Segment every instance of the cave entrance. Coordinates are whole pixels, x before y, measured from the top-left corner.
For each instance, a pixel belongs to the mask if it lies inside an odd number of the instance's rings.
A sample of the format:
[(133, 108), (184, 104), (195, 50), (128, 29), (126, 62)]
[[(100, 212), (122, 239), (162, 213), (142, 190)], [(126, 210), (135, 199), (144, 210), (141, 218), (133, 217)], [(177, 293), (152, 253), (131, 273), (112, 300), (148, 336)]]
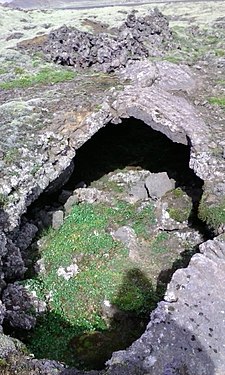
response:
[[(41, 272), (35, 278), (25, 281), (26, 286), (47, 302), (48, 310), (44, 317), (40, 318), (36, 328), (24, 340), (38, 358), (47, 358), (63, 361), (70, 365), (87, 369), (102, 369), (106, 360), (110, 358), (113, 351), (125, 349), (144, 332), (150, 312), (163, 297), (166, 285), (175, 269), (186, 265), (188, 260), (202, 240), (201, 233), (196, 228), (196, 210), (201, 196), (203, 181), (197, 177), (189, 167), (190, 147), (180, 144), (174, 143), (164, 135), (138, 120), (130, 118), (117, 125), (109, 124), (100, 130), (78, 150), (74, 160), (75, 168), (69, 180), (57, 194), (43, 198), (29, 211), (30, 219), (33, 211), (37, 213), (37, 206), (51, 205), (57, 208), (62, 207), (62, 193), (78, 194), (83, 197), (71, 210), (60, 229), (47, 234), (39, 255), (43, 259)], [(173, 179), (174, 186), (161, 197), (151, 197), (145, 180), (153, 173), (157, 175), (166, 171), (168, 180)], [(93, 191), (97, 197), (90, 203)], [(158, 181), (159, 188), (165, 181)]]
[(127, 167), (139, 168), (148, 170), (154, 173), (163, 172), (167, 172), (169, 177), (175, 179), (177, 186), (182, 186), (185, 188), (201, 188), (203, 184), (202, 180), (195, 175), (194, 171), (189, 168), (190, 152), (190, 148), (182, 144), (173, 142), (161, 132), (154, 130), (143, 122), (134, 118), (130, 118), (117, 125), (109, 124), (100, 130), (78, 150), (75, 159), (75, 169), (67, 186), (69, 188), (74, 188), (79, 181), (84, 181), (88, 185), (97, 180), (109, 172)]

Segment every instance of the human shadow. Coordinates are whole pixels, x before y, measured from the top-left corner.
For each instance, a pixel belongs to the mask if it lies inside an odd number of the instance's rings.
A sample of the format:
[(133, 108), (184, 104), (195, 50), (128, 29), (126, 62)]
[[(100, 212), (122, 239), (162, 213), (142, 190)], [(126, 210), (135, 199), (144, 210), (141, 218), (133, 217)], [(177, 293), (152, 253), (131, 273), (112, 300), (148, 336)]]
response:
[[(17, 327), (12, 328), (10, 334), (21, 339), (38, 359), (56, 360), (66, 364), (70, 367), (62, 371), (61, 375), (83, 374), (90, 369), (100, 371), (105, 368), (105, 363), (113, 356), (112, 366), (107, 370), (107, 374), (141, 375), (147, 373), (151, 375), (214, 375), (214, 365), (202, 343), (198, 338), (198, 334), (204, 336), (204, 332), (196, 332), (189, 329), (189, 316), (185, 317), (183, 311), (177, 312), (175, 303), (168, 303), (160, 302), (163, 298), (162, 291), (158, 292), (151, 282), (139, 268), (132, 268), (124, 273), (119, 291), (111, 301), (107, 301), (101, 308), (101, 315), (107, 322), (107, 330), (93, 330), (88, 332), (86, 324), (72, 324), (57, 311), (49, 310), (38, 318), (37, 326), (28, 332)], [(127, 350), (122, 352), (123, 358), (122, 363), (120, 351), (120, 361), (115, 360), (117, 356), (116, 351)], [(26, 314), (31, 313), (31, 304)], [(146, 330), (151, 314), (151, 322)], [(23, 322), (28, 321), (26, 316)], [(20, 314), (19, 308), (16, 313)], [(25, 313), (21, 309), (21, 314)], [(28, 301), (32, 303), (32, 299)]]
[(24, 333), (23, 339), (30, 350), (34, 353), (37, 358), (45, 358), (62, 361), (68, 365), (90, 370), (92, 369), (99, 370), (103, 369), (106, 361), (110, 358), (113, 352), (124, 349), (131, 345), (144, 331), (149, 319), (149, 313), (155, 307), (157, 303), (162, 297), (157, 295), (151, 282), (139, 269), (134, 268), (124, 274), (122, 284), (116, 296), (110, 301), (104, 301), (104, 296), (102, 296), (102, 303), (99, 307), (99, 313), (101, 317), (106, 323), (107, 329), (98, 329), (89, 331), (85, 321), (83, 325), (76, 326), (71, 324), (56, 312), (50, 311), (38, 319), (37, 327), (28, 333)]
[[(113, 360), (108, 362), (107, 374), (139, 375), (148, 373), (150, 375), (215, 375), (215, 366), (206, 349), (198, 337), (198, 334), (188, 328), (190, 326), (188, 317), (183, 316), (183, 311), (177, 312), (174, 304), (161, 302), (151, 315), (151, 321), (147, 327), (142, 327), (143, 333), (140, 339), (136, 337), (137, 341), (132, 337), (132, 346), (129, 347), (130, 343), (126, 340), (119, 345), (111, 346), (112, 351), (126, 349), (126, 351), (117, 353), (113, 353)], [(92, 351), (92, 368), (101, 351), (101, 345), (104, 347), (115, 338), (124, 338), (124, 332), (126, 328), (133, 329), (137, 323), (137, 311), (140, 309), (145, 315), (147, 310), (146, 321), (150, 321), (150, 312), (149, 307), (153, 308), (153, 303), (156, 308), (156, 295), (151, 283), (139, 269), (135, 268), (128, 271), (124, 276), (120, 291), (114, 301), (114, 309), (117, 303), (120, 307), (119, 311), (115, 310), (111, 320), (110, 326), (103, 339), (97, 331), (93, 336), (92, 348), (85, 345), (86, 358)], [(70, 375), (77, 374), (77, 370), (73, 368), (62, 370), (61, 375)], [(128, 302), (129, 298), (127, 296), (135, 295), (140, 294), (143, 298), (142, 304), (132, 299)], [(103, 356), (102, 360), (110, 357), (111, 353), (107, 351), (107, 355)], [(88, 341), (91, 336), (87, 334), (85, 338)], [(123, 308), (121, 311), (121, 302)]]

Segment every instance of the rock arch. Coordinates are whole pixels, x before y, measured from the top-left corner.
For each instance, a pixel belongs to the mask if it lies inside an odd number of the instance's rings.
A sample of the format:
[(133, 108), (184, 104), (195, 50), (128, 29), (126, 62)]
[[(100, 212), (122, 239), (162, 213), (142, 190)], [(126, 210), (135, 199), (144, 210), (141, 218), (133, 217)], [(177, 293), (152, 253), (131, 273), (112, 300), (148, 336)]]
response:
[[(12, 198), (5, 207), (1, 217), (7, 217), (7, 223), (5, 232), (13, 229), (17, 226), (22, 214), (27, 208), (70, 164), (77, 150), (100, 129), (110, 122), (117, 124), (124, 118), (134, 117), (141, 120), (152, 128), (161, 132), (173, 141), (190, 146), (191, 151), (190, 160), (190, 166), (198, 176), (205, 181), (205, 191), (213, 192), (214, 187), (220, 183), (223, 175), (224, 167), (216, 158), (210, 148), (211, 134), (208, 127), (200, 117), (196, 110), (184, 96), (196, 89), (195, 81), (187, 67), (176, 67), (164, 62), (153, 64), (146, 62), (138, 62), (124, 70), (120, 75), (121, 82), (128, 80), (122, 91), (112, 88), (96, 109), (89, 111), (83, 108), (75, 113), (75, 120), (69, 123), (65, 120), (66, 114), (57, 133), (57, 126), (45, 132), (46, 146), (50, 151), (49, 156), (34, 177), (30, 170), (21, 177), (18, 186), (13, 186), (12, 180), (6, 180), (4, 191)], [(206, 283), (210, 289), (213, 285), (213, 294), (219, 294), (218, 286), (223, 278), (224, 256), (224, 239), (222, 237), (202, 244), (201, 253), (193, 257), (189, 267), (184, 270), (177, 271), (168, 289), (165, 302), (160, 303), (158, 309), (153, 312), (151, 321), (144, 335), (125, 352), (115, 354), (109, 364), (108, 374), (122, 373), (127, 374), (167, 374), (173, 370), (185, 371), (189, 374), (214, 375), (216, 369), (224, 372), (224, 365), (220, 360), (223, 354), (221, 349), (216, 346), (217, 341), (222, 339), (218, 330), (212, 339), (213, 343), (207, 341), (207, 347), (203, 345), (205, 326), (209, 331), (211, 336), (217, 323), (212, 318), (206, 299), (214, 303), (212, 294), (208, 294), (206, 289), (201, 287), (202, 283)], [(186, 316), (193, 318), (186, 310), (190, 307), (190, 301), (185, 300), (194, 294), (200, 302), (196, 309), (197, 316), (204, 316), (215, 324), (206, 327), (202, 319), (199, 325), (199, 319), (183, 322), (181, 317)], [(174, 333), (170, 351), (167, 344), (163, 339), (164, 328), (174, 324)], [(5, 233), (1, 235), (3, 256), (12, 249), (11, 242), (6, 242)], [(182, 331), (182, 340), (188, 343), (187, 348), (181, 344), (173, 344)], [(188, 361), (191, 355), (199, 359), (196, 368), (193, 361)], [(58, 141), (62, 150), (54, 152), (54, 147)], [(223, 301), (219, 299), (217, 309), (222, 311)], [(201, 278), (206, 270), (214, 270), (211, 278), (208, 273)], [(160, 337), (158, 347), (154, 349), (154, 342)], [(163, 355), (157, 358), (156, 352), (162, 349)], [(199, 341), (195, 340), (195, 329), (198, 330)], [(13, 247), (14, 254), (19, 257), (19, 253)], [(209, 333), (206, 339), (211, 340)], [(195, 285), (199, 287), (196, 292)]]

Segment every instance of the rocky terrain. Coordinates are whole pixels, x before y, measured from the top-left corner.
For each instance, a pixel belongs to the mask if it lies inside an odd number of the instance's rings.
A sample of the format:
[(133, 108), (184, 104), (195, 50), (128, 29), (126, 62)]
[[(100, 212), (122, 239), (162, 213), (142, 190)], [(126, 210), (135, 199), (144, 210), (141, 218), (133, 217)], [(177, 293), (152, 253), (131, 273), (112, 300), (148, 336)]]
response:
[[(224, 168), (224, 144), (225, 20), (218, 15), (216, 6), (203, 3), (201, 14), (198, 5), (185, 5), (184, 9), (161, 7), (169, 15), (168, 19), (158, 10), (149, 12), (144, 5), (125, 16), (122, 8), (110, 16), (103, 12), (99, 20), (96, 12), (75, 14), (71, 11), (25, 11), (1, 7), (0, 104), (1, 121), (0, 164), (0, 222), (1, 290), (0, 321), (2, 328), (0, 338), (1, 374), (104, 374), (217, 375), (224, 373), (224, 250), (225, 201)], [(94, 274), (100, 265), (99, 306), (94, 299), (90, 311), (96, 313), (85, 318), (88, 322), (78, 342), (77, 326), (70, 317), (72, 309), (66, 312), (67, 298), (73, 285), (85, 274), (85, 284), (95, 283), (87, 279), (93, 263)], [(130, 346), (127, 341), (111, 350), (105, 367), (85, 363), (86, 352), (91, 355), (95, 346), (100, 350), (108, 340), (115, 341), (121, 327), (111, 336), (114, 320), (125, 326), (132, 320), (131, 331), (139, 318), (143, 324), (146, 318), (149, 322), (141, 337)], [(32, 352), (43, 358), (32, 337), (42, 327), (40, 321), (50, 313), (44, 333), (59, 323), (62, 334), (56, 331), (56, 348), (44, 359), (34, 359)], [(59, 351), (68, 346), (64, 333), (69, 323), (74, 331), (67, 339), (75, 349), (82, 348), (82, 339), (89, 329), (96, 341), (84, 353), (80, 349), (84, 369), (97, 368), (89, 371), (75, 369), (73, 360)], [(112, 267), (116, 293), (110, 292), (101, 275)], [(131, 293), (132, 309), (123, 298)], [(126, 287), (142, 281), (139, 290)], [(118, 265), (124, 264), (125, 279), (121, 280), (122, 272)], [(87, 252), (97, 248), (97, 264), (94, 254)], [(79, 238), (84, 231), (87, 243)], [(145, 304), (138, 304), (138, 298), (144, 298)], [(65, 258), (56, 258), (63, 250)], [(92, 288), (87, 292), (90, 304)], [(53, 289), (58, 284), (66, 289)], [(74, 246), (80, 250), (74, 256)], [(96, 247), (98, 236), (102, 242)]]

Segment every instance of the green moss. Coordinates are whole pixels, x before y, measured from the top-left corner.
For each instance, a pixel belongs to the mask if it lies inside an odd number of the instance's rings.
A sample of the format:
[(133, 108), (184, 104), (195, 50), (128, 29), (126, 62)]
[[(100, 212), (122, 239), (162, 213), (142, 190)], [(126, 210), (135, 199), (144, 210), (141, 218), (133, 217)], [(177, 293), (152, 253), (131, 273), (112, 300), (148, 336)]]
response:
[(177, 64), (181, 63), (182, 62), (182, 58), (179, 56), (167, 55), (169, 56), (165, 56), (164, 59), (165, 60), (172, 63)]
[[(73, 357), (68, 349), (69, 342), (75, 336), (94, 331), (105, 331), (107, 327), (101, 313), (102, 303), (106, 299), (114, 303), (121, 311), (144, 315), (156, 305), (158, 295), (151, 285), (151, 281), (138, 270), (134, 270), (134, 264), (129, 257), (128, 251), (122, 242), (115, 241), (107, 229), (113, 225), (119, 227), (125, 224), (131, 224), (135, 231), (144, 233), (150, 224), (154, 222), (154, 212), (152, 206), (141, 209), (134, 205), (119, 200), (113, 208), (105, 204), (81, 204), (74, 207), (71, 213), (66, 219), (64, 225), (57, 231), (49, 230), (45, 245), (42, 250), (42, 255), (46, 269), (46, 274), (41, 274), (35, 279), (27, 280), (23, 282), (30, 290), (35, 290), (39, 298), (44, 299), (50, 292), (52, 296), (48, 304), (49, 311), (47, 315), (40, 319), (37, 328), (31, 336), (28, 345), (32, 352), (39, 357), (46, 357), (61, 360), (71, 364), (75, 364)], [(75, 258), (79, 271), (77, 275), (68, 280), (57, 275), (57, 271), (61, 266), (65, 268), (73, 263)], [(159, 249), (158, 245), (163, 240), (158, 238), (154, 245), (154, 250)]]
[(165, 244), (165, 243), (168, 239), (168, 234), (165, 232), (161, 232), (155, 237), (152, 243), (152, 252), (158, 254), (162, 254), (167, 252), (168, 250), (168, 249)]
[(209, 103), (213, 105), (217, 105), (223, 107), (225, 107), (225, 97), (212, 97), (208, 99)]
[(168, 210), (167, 210), (171, 218), (178, 222), (182, 223), (183, 222), (187, 220), (188, 220), (190, 214), (190, 210), (188, 207), (187, 209), (181, 208), (168, 208)]
[(7, 365), (7, 361), (5, 359), (1, 358), (0, 359), (0, 367), (5, 367)]
[(4, 159), (4, 162), (8, 165), (12, 164), (19, 156), (19, 152), (18, 148), (12, 147), (14, 148), (9, 149), (4, 156), (3, 161)]
[(170, 217), (176, 221), (181, 223), (188, 220), (190, 216), (192, 209), (192, 202), (190, 197), (180, 188), (177, 188), (167, 194), (167, 198), (168, 204), (167, 212), (169, 213)]
[(216, 79), (216, 84), (218, 84), (224, 86), (225, 84), (225, 80), (223, 79)]
[(215, 52), (216, 56), (221, 57), (225, 56), (225, 50), (223, 49), (216, 49)]
[(20, 88), (24, 88), (36, 85), (41, 85), (54, 84), (74, 79), (76, 75), (76, 73), (70, 70), (58, 70), (51, 68), (43, 68), (37, 73), (33, 75), (23, 75), (19, 78), (11, 81), (0, 83), (0, 88), (7, 90), (11, 89)]
[(184, 195), (184, 193), (182, 189), (178, 187), (179, 188), (174, 189), (172, 192), (175, 198), (182, 198)]
[(25, 73), (25, 72), (24, 68), (19, 67), (15, 67), (14, 69), (14, 73), (17, 75), (21, 75)]
[(39, 171), (41, 166), (39, 164), (35, 164), (32, 169), (31, 172), (32, 175), (35, 176), (35, 174)]
[(102, 104), (97, 104), (95, 107), (95, 109), (96, 111), (100, 111), (102, 108)]
[(5, 68), (0, 68), (0, 75), (6, 74), (7, 73), (7, 69)]

